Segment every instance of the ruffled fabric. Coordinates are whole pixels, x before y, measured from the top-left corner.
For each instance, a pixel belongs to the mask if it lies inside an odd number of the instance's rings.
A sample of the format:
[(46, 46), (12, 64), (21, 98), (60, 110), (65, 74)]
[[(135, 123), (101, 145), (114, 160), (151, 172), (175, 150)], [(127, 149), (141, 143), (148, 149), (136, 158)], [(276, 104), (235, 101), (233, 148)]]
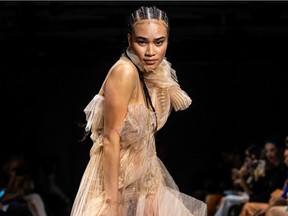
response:
[(103, 108), (104, 107), (103, 105), (104, 97), (98, 94), (93, 97), (93, 98), (84, 109), (84, 112), (86, 116), (86, 125), (85, 129), (86, 131), (90, 131), (92, 126), (93, 121), (94, 123), (94, 125), (102, 125), (103, 127), (103, 115), (104, 117)]
[[(125, 118), (117, 130), (120, 136), (120, 165), (119, 169), (120, 173), (118, 180), (119, 198), (119, 216), (206, 216), (207, 212), (206, 204), (203, 202), (180, 192), (173, 179), (161, 161), (157, 156), (155, 143), (154, 130), (156, 123), (155, 114), (143, 104), (130, 104)], [(103, 121), (105, 96), (101, 95), (101, 89), (85, 108), (87, 124), (86, 130), (91, 130), (92, 135), (93, 145), (90, 150), (90, 159), (85, 170), (77, 193), (72, 207), (71, 216), (105, 216), (101, 212), (110, 207), (105, 201), (105, 195), (102, 166), (103, 146)], [(169, 64), (167, 62), (161, 67), (167, 69), (159, 74), (154, 73), (145, 74), (145, 78), (150, 93), (156, 108), (158, 128), (159, 130), (159, 115), (160, 117), (160, 127), (163, 126), (172, 108), (179, 110), (187, 108), (190, 104), (191, 100), (187, 94), (180, 88), (178, 84), (171, 76)], [(131, 64), (131, 62), (123, 55), (116, 64)], [(137, 88), (141, 88), (140, 82)]]
[(171, 63), (164, 58), (158, 67), (154, 70), (148, 70), (147, 68), (143, 67), (138, 57), (128, 48), (127, 48), (126, 52), (133, 62), (135, 64), (142, 70), (144, 75), (145, 81), (149, 90), (149, 94), (156, 109), (158, 124), (158, 130), (162, 128), (166, 122), (172, 108), (176, 111), (188, 109), (187, 108), (191, 105), (192, 101), (186, 92), (181, 89), (177, 78), (176, 71), (171, 67)]

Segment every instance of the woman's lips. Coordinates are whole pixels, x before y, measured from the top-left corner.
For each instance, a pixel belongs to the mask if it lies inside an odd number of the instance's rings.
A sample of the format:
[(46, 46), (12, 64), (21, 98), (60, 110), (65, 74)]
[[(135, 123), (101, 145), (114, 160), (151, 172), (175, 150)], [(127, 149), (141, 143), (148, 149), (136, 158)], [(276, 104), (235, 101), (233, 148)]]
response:
[(153, 65), (158, 61), (154, 59), (147, 59), (143, 61), (147, 64), (145, 65)]

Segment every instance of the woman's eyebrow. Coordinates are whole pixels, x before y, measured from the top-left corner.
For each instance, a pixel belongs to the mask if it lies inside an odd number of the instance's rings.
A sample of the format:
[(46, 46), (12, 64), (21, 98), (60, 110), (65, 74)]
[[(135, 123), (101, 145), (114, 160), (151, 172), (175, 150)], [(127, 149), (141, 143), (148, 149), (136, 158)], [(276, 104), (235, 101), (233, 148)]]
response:
[[(148, 38), (141, 36), (136, 36), (136, 40), (137, 39), (147, 40)], [(158, 38), (153, 39), (156, 40), (154, 41), (163, 39), (167, 38), (164, 36), (162, 36)]]

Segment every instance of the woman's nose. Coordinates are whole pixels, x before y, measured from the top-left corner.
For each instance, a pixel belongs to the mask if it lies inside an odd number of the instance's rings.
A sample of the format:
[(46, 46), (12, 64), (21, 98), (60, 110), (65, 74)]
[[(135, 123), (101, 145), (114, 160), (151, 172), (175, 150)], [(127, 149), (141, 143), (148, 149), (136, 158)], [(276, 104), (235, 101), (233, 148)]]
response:
[(154, 48), (152, 44), (151, 44), (147, 46), (147, 51), (146, 49), (145, 55), (151, 56), (155, 55), (155, 53)]

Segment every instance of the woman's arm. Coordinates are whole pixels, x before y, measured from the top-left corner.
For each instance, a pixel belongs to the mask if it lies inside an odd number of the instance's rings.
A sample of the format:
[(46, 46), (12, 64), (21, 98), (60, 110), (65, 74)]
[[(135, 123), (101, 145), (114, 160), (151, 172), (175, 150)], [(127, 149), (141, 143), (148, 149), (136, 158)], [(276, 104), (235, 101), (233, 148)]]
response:
[(117, 131), (120, 125), (123, 121), (126, 115), (128, 107), (129, 101), (130, 101), (135, 84), (135, 73), (130, 65), (120, 65), (115, 68), (111, 72), (105, 84), (104, 89), (105, 100), (104, 111), (104, 121), (103, 160), (104, 181), (104, 185), (106, 200), (108, 204), (114, 206), (118, 206), (118, 184), (120, 152), (120, 137)]

